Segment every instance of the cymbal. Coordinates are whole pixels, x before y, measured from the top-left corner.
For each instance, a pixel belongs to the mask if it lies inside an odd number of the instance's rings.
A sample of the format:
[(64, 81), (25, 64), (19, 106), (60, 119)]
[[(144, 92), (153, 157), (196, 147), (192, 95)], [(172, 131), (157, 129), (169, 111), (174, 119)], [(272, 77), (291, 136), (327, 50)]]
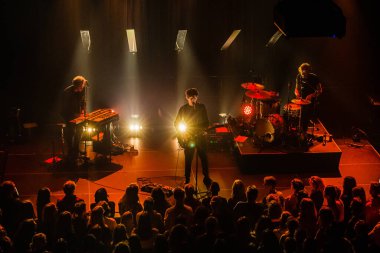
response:
[(264, 89), (264, 85), (257, 83), (248, 82), (247, 83), (243, 83), (242, 82), (241, 87), (248, 90), (262, 90)]
[(285, 105), (284, 106), (284, 110), (286, 111), (290, 110), (288, 111), (293, 111), (300, 110), (301, 107), (302, 106), (294, 103), (289, 103)]
[(251, 98), (261, 100), (267, 100), (272, 99), (272, 97), (268, 91), (260, 90), (249, 90), (245, 92), (245, 95)]
[(304, 99), (300, 98), (302, 99), (292, 99), (291, 102), (298, 105), (307, 105), (311, 103), (311, 101), (309, 100)]
[(267, 91), (270, 95), (272, 98), (273, 99), (279, 99), (279, 97), (280, 97), (278, 92), (274, 91)]

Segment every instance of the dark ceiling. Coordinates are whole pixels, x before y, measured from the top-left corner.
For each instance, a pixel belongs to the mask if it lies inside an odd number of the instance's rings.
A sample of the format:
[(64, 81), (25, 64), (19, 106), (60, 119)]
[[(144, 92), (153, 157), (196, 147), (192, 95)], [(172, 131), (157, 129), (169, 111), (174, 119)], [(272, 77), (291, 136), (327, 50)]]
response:
[[(255, 1), (251, 0), (38, 0), (31, 1), (17, 0), (2, 0), (1, 5), (1, 54), (2, 66), (0, 75), (3, 113), (13, 106), (22, 107), (26, 119), (44, 122), (57, 120), (57, 102), (61, 91), (77, 73), (85, 75), (91, 84), (92, 108), (115, 107), (120, 109), (127, 107), (125, 114), (138, 110), (142, 113), (159, 108), (171, 115), (175, 114), (185, 87), (199, 87), (201, 98), (208, 106), (211, 119), (216, 119), (221, 109), (236, 114), (243, 91), (239, 84), (248, 81), (261, 81), (267, 89), (280, 92), (282, 98), (286, 101), (288, 83), (294, 84), (297, 68), (300, 63), (308, 61), (324, 82), (325, 94), (321, 117), (332, 123), (339, 119), (349, 119), (348, 125), (365, 123), (363, 113), (367, 96), (378, 94), (377, 63), (379, 54), (377, 33), (380, 27), (374, 22), (379, 5), (376, 1), (343, 0), (335, 1), (341, 8), (347, 20), (347, 32), (343, 38), (314, 37), (280, 38), (276, 44), (266, 47), (267, 42), (277, 30), (273, 23), (273, 9), (278, 0)], [(188, 29), (185, 49), (179, 54), (174, 51), (177, 29)], [(126, 28), (136, 30), (138, 53), (134, 55), (128, 53)], [(89, 55), (80, 45), (80, 29), (90, 30), (92, 44)], [(235, 29), (243, 30), (227, 51), (219, 50), (230, 34)], [(128, 101), (137, 101), (140, 105), (130, 105)]]

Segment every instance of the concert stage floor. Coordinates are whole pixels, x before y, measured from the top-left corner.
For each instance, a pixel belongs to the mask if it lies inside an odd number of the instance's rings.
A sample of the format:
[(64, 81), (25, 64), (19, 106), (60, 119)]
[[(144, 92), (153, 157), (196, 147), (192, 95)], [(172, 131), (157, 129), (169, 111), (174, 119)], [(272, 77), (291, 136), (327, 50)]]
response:
[[(113, 156), (110, 164), (95, 164), (87, 167), (81, 166), (77, 168), (53, 167), (43, 163), (51, 156), (51, 139), (46, 134), (36, 135), (30, 140), (22, 144), (14, 144), (9, 147), (9, 153), (5, 168), (1, 175), (2, 180), (13, 180), (16, 184), (22, 199), (30, 199), (35, 203), (38, 189), (46, 185), (52, 190), (52, 201), (63, 195), (62, 188), (63, 183), (68, 179), (75, 180), (77, 184), (76, 194), (85, 200), (88, 207), (94, 200), (94, 193), (98, 188), (103, 187), (107, 189), (110, 199), (117, 202), (123, 194), (127, 185), (141, 178), (150, 179), (153, 183), (174, 187), (178, 185), (182, 185), (184, 172), (183, 167), (184, 160), (183, 151), (178, 150), (177, 141), (172, 136), (170, 131), (154, 132), (154, 138), (147, 136), (140, 138), (130, 138), (126, 136), (122, 138), (123, 143), (134, 144), (138, 151), (138, 155), (133, 155), (126, 152), (117, 156)], [(227, 149), (223, 151), (209, 151), (210, 176), (221, 185), (220, 195), (228, 198), (231, 194), (231, 186), (234, 180), (238, 178), (242, 179), (246, 185), (255, 184), (259, 190), (259, 200), (263, 195), (263, 177), (267, 175), (274, 175), (278, 181), (278, 188), (286, 195), (290, 193), (290, 180), (295, 177), (299, 177), (307, 183), (307, 178), (314, 174), (323, 177), (325, 184), (333, 184), (341, 187), (344, 177), (349, 175), (356, 177), (358, 184), (368, 192), (370, 181), (378, 180), (380, 175), (380, 156), (370, 144), (364, 141), (355, 146), (350, 145), (353, 141), (349, 139), (338, 139), (332, 143), (328, 143), (327, 147), (334, 144), (342, 151), (338, 171), (331, 171), (325, 170), (321, 171), (304, 169), (297, 171), (290, 171), (280, 164), (277, 171), (253, 170), (247, 172), (239, 169), (235, 155), (231, 150)], [(203, 177), (199, 169), (199, 191), (206, 191), (205, 187), (202, 182)], [(142, 201), (150, 194), (140, 191), (140, 200)], [(195, 184), (196, 174), (193, 168), (191, 182)], [(324, 150), (326, 148), (321, 146), (320, 149)]]
[[(339, 172), (339, 163), (342, 152), (341, 150), (329, 133), (319, 120), (315, 125), (314, 129), (309, 126), (308, 134), (320, 137), (318, 141), (315, 137), (310, 146), (303, 145), (299, 145), (296, 136), (290, 138), (284, 137), (280, 137), (284, 140), (276, 140), (276, 136), (272, 143), (265, 142), (258, 145), (256, 138), (239, 136), (236, 131), (232, 131), (235, 142), (237, 161), (240, 168), (248, 172), (252, 171), (273, 172), (287, 172), (311, 171), (320, 172), (322, 171)], [(322, 141), (324, 136), (326, 141)]]

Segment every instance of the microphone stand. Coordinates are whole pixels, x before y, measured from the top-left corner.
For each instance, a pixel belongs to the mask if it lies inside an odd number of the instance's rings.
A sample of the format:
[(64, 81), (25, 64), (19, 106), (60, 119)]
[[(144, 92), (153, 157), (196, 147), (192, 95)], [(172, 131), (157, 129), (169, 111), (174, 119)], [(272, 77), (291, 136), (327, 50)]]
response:
[[(318, 95), (316, 95), (314, 100), (313, 103), (314, 101), (313, 108), (313, 117), (312, 121), (313, 125), (312, 134), (312, 138), (314, 138), (315, 125), (316, 115), (316, 108), (318, 101)], [(315, 91), (316, 93), (316, 90)]]
[(287, 109), (286, 107), (287, 115), (287, 133), (291, 132), (290, 131), (290, 94), (291, 84), (289, 81), (288, 86), (287, 102)]
[(87, 116), (87, 81), (86, 79), (86, 83), (84, 87), (84, 102), (83, 111), (85, 126), (85, 138), (84, 145), (83, 160), (85, 165), (89, 164), (88, 163), (89, 158), (87, 156), (87, 138), (89, 135), (88, 127)]

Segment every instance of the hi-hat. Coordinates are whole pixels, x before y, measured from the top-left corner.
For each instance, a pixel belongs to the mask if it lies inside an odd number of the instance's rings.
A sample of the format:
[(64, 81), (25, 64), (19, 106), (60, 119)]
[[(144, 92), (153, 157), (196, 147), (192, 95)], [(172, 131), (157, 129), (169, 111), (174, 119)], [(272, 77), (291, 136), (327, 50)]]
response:
[(301, 99), (292, 99), (291, 102), (298, 105), (307, 105), (311, 103), (311, 102), (310, 100), (299, 98)]
[(257, 83), (248, 82), (247, 83), (243, 83), (242, 82), (241, 87), (248, 90), (262, 90), (264, 89), (264, 85)]
[(249, 90), (245, 92), (245, 95), (253, 99), (264, 100), (272, 99), (272, 98), (271, 94), (267, 91), (261, 90)]
[(285, 111), (296, 111), (301, 109), (301, 106), (297, 104), (293, 103), (289, 103), (285, 105), (283, 106), (285, 107), (283, 107)]

